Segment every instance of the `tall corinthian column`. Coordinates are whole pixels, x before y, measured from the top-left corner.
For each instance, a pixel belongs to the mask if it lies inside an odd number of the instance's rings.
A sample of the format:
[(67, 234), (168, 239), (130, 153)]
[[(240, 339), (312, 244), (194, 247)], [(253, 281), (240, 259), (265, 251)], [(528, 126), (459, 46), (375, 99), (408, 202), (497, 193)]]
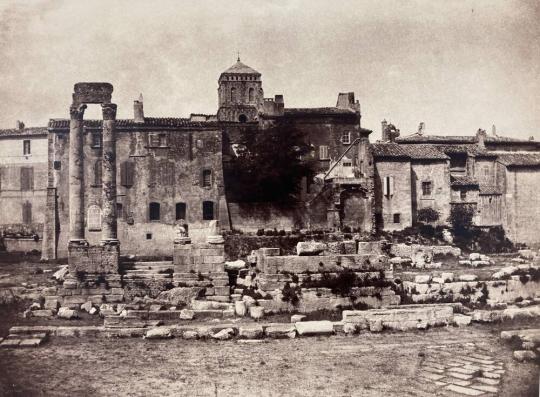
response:
[(84, 222), (84, 214), (83, 191), (84, 185), (83, 132), (83, 122), (84, 112), (87, 106), (84, 104), (73, 103), (70, 108), (70, 130), (69, 153), (69, 242), (82, 242), (85, 240)]
[(116, 151), (115, 124), (117, 104), (102, 104), (103, 122), (103, 141), (102, 174), (102, 242), (117, 242), (117, 237), (116, 193)]

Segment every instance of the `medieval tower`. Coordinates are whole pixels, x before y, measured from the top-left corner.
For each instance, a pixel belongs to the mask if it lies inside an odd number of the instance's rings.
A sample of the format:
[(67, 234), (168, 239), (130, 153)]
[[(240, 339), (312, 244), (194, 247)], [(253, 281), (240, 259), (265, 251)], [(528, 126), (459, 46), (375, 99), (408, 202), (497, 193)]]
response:
[(242, 123), (257, 121), (259, 111), (263, 105), (263, 91), (262, 87), (261, 74), (255, 70), (241, 62), (239, 57), (237, 62), (221, 74), (218, 81), (219, 85), (218, 89), (219, 107), (217, 116), (219, 121)]

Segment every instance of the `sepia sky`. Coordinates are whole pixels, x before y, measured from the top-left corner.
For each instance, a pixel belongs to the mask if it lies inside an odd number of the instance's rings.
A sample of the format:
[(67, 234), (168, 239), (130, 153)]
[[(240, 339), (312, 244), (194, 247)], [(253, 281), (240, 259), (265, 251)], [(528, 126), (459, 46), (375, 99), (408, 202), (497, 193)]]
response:
[[(494, 123), (498, 133), (518, 137), (540, 136), (540, 2), (536, 0), (472, 0), (286, 1), (122, 1), (0, 0), (0, 128), (12, 128), (18, 118), (29, 126), (44, 126), (50, 118), (68, 117), (73, 84), (80, 81), (108, 81), (114, 85), (113, 101), (119, 105), (118, 118), (132, 118), (133, 100), (143, 93), (146, 116), (188, 117), (190, 113), (215, 113), (217, 105), (217, 79), (220, 73), (234, 63), (239, 50), (243, 62), (262, 73), (265, 96), (284, 94), (286, 107), (335, 106), (338, 92), (354, 91), (362, 106), (362, 126), (374, 130), (373, 140), (380, 138), (380, 122), (384, 117), (401, 129), (402, 135), (415, 132), (420, 121), (425, 121), (427, 133), (460, 135), (473, 134), (480, 127), (490, 131)], [(101, 116), (95, 104), (87, 112), (88, 118)]]

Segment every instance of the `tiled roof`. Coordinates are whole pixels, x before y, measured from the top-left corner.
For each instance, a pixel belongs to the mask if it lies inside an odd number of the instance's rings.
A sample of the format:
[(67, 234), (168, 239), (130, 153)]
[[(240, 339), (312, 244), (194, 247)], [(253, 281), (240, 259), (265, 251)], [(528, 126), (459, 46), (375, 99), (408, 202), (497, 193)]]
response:
[[(119, 129), (164, 128), (168, 129), (173, 128), (217, 128), (217, 122), (191, 121), (187, 118), (164, 118), (144, 117), (144, 123), (138, 123), (131, 119), (120, 119), (116, 120), (115, 126)], [(48, 128), (53, 129), (69, 129), (70, 121), (69, 119), (50, 119)], [(102, 120), (84, 120), (84, 126), (90, 128), (101, 128), (102, 124)]]
[(252, 68), (244, 64), (239, 60), (235, 63), (235, 64), (223, 72), (222, 74), (252, 74), (259, 75), (261, 74)]
[(450, 158), (443, 153), (434, 146), (430, 145), (409, 145), (390, 143), (379, 143), (371, 145), (373, 156), (381, 158), (403, 158), (415, 160), (446, 160)]
[(47, 127), (29, 127), (22, 129), (0, 129), (0, 137), (21, 136), (42, 136), (47, 135)]
[(479, 185), (478, 181), (471, 177), (467, 176), (456, 176), (452, 175), (451, 178), (451, 186), (479, 186)]
[(329, 115), (342, 114), (349, 115), (353, 115), (357, 113), (351, 109), (332, 107), (319, 107), (317, 108), (285, 108), (284, 111), (285, 115)]
[[(396, 142), (413, 143), (411, 142), (420, 143), (466, 143), (470, 144), (479, 142), (476, 136), (441, 135), (421, 134), (415, 133), (410, 135), (396, 138)], [(487, 135), (485, 141), (487, 143), (536, 143), (535, 141), (496, 135)]]
[(479, 189), (479, 194), (482, 195), (499, 195), (503, 193), (497, 186), (480, 184)]
[(501, 163), (507, 166), (540, 166), (540, 152), (496, 152), (497, 156), (497, 160)]

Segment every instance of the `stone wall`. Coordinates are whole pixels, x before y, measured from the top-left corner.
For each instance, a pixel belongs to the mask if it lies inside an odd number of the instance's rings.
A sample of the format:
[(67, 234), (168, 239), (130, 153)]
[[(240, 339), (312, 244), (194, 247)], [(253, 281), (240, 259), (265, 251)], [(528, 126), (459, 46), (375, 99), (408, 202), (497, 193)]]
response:
[(510, 239), (514, 242), (527, 244), (531, 246), (538, 247), (540, 243), (538, 237), (540, 233), (540, 197), (537, 193), (537, 188), (540, 184), (540, 175), (538, 168), (526, 167), (508, 168), (506, 174), (506, 184), (507, 188), (506, 201), (506, 214), (503, 225)]
[[(417, 211), (423, 208), (432, 208), (439, 213), (439, 220), (436, 224), (445, 224), (450, 212), (450, 175), (447, 161), (438, 161), (420, 162), (416, 161), (411, 163), (412, 171), (412, 193), (413, 219), (415, 219)], [(431, 193), (425, 195), (422, 188), (422, 182), (431, 182)]]
[(245, 232), (255, 232), (260, 229), (273, 229), (289, 231), (296, 229), (304, 228), (305, 222), (305, 209), (302, 205), (286, 207), (280, 206), (273, 203), (229, 203), (228, 204), (231, 223), (232, 228), (238, 230)]
[[(412, 211), (411, 166), (409, 160), (397, 161), (378, 160), (375, 165), (375, 212), (377, 215), (377, 226), (385, 231), (400, 230), (412, 225)], [(391, 195), (384, 195), (383, 189), (385, 177), (393, 177), (393, 191)], [(395, 222), (396, 215), (399, 215), (399, 222)]]
[[(172, 256), (173, 238), (173, 225), (176, 220), (176, 203), (185, 203), (185, 221), (189, 226), (189, 234), (194, 241), (203, 241), (211, 220), (203, 220), (203, 201), (212, 202), (214, 219), (225, 219), (221, 223), (224, 228), (230, 227), (224, 193), (222, 166), (222, 150), (221, 131), (215, 129), (165, 128), (146, 128), (139, 130), (131, 128), (122, 128), (122, 123), (118, 120), (117, 137), (118, 236), (122, 246), (122, 253), (149, 256)], [(53, 129), (54, 138), (51, 182), (57, 190), (58, 200), (56, 208), (60, 229), (56, 242), (59, 257), (66, 257), (67, 251), (69, 214), (68, 191), (68, 157), (69, 135), (64, 127)], [(99, 216), (101, 205), (101, 187), (95, 173), (96, 163), (101, 159), (101, 148), (92, 145), (92, 134), (100, 133), (100, 128), (86, 128), (84, 136), (84, 171), (85, 235), (90, 244), (98, 244), (101, 237), (100, 227), (90, 227), (89, 208), (97, 209), (95, 213)], [(149, 207), (150, 202), (160, 203), (160, 220), (150, 220)], [(164, 135), (161, 146), (152, 146), (149, 139), (151, 134)], [(132, 170), (130, 181), (126, 181), (124, 164), (129, 164)], [(202, 174), (207, 169), (212, 175), (205, 182)], [(89, 122), (91, 126), (97, 123)]]

